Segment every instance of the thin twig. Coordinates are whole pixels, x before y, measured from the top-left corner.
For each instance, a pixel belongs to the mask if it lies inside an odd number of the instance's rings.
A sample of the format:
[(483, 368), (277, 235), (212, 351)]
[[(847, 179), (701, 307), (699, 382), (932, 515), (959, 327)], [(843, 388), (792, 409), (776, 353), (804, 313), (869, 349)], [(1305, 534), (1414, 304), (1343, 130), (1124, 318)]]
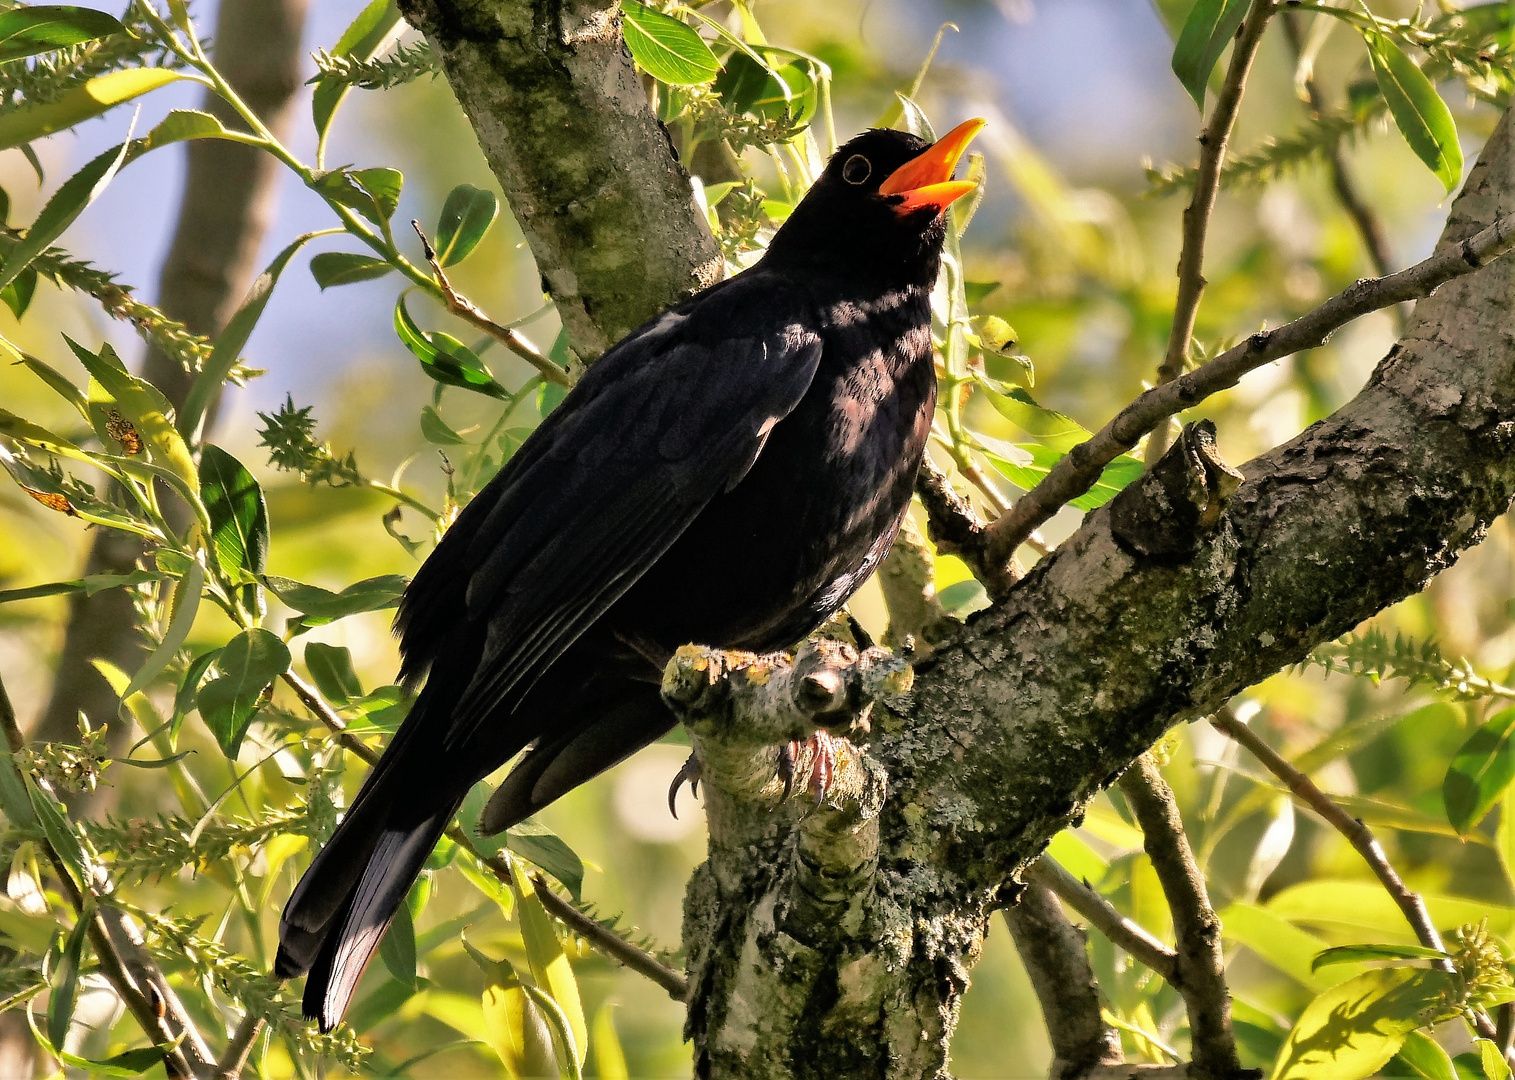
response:
[(1016, 904), (1004, 911), (1005, 920), (1042, 1008), (1044, 1023), (1055, 1054), (1048, 1076), (1052, 1080), (1085, 1076), (1096, 1065), (1120, 1063), (1124, 1058), (1119, 1034), (1103, 1020), (1097, 982), (1088, 958), (1085, 934), (1070, 922), (1055, 894), (1043, 884), (1031, 881)]
[(264, 1021), (262, 1016), (250, 1010), (243, 1017), (216, 1066), (214, 1076), (216, 1080), (237, 1080), (248, 1059), (252, 1047), (262, 1029)]
[(1230, 1076), (1241, 1067), (1232, 1026), (1229, 991), (1226, 984), (1220, 922), (1209, 900), (1203, 876), (1189, 844), (1175, 797), (1149, 752), (1139, 757), (1118, 782), (1143, 832), (1144, 845), (1171, 911), (1177, 944), (1178, 985), (1189, 1015), (1193, 1062), (1204, 1076)]
[[(90, 890), (94, 910), (87, 932), (104, 976), (136, 1018), (144, 1033), (153, 1043), (174, 1048), (165, 1052), (165, 1066), (171, 1075), (206, 1078), (215, 1066), (202, 1037), (126, 916), (107, 901), (109, 897), (87, 880), (83, 885)], [(89, 917), (86, 901), (63, 860), (50, 842), (40, 842), (63, 892), (78, 919)], [(3, 682), (0, 678), (0, 724), (9, 752), (17, 754), (25, 742)]]
[(413, 220), (412, 226), (422, 242), (424, 254), (450, 311), (491, 336), (513, 352), (533, 365), (546, 380), (566, 387), (572, 385), (572, 380), (564, 369), (545, 356), (527, 339), (517, 331), (494, 322), (477, 305), (454, 289), (444, 271), (433, 247), (419, 223)]
[[(1406, 885), (1389, 861), (1382, 847), (1366, 824), (1340, 807), (1309, 778), (1274, 750), (1226, 705), (1210, 718), (1212, 726), (1245, 747), (1296, 796), (1345, 837), (1367, 864), (1406, 919), (1420, 944), (1427, 948), (1445, 952), (1445, 946), (1420, 895)], [(1478, 1010), (1473, 1013), (1473, 1024), (1481, 1037), (1497, 1041), (1498, 1032), (1495, 1024), (1485, 1012)], [(1435, 961), (1436, 967), (1449, 972), (1455, 968), (1449, 959)]]
[[(1200, 151), (1193, 196), (1183, 215), (1183, 237), (1178, 269), (1178, 289), (1174, 315), (1163, 361), (1157, 372), (1158, 384), (1170, 382), (1183, 372), (1188, 356), (1199, 306), (1206, 283), (1202, 271), (1207, 232), (1219, 189), (1222, 166), (1245, 86), (1266, 26), (1274, 10), (1273, 0), (1253, 0), (1236, 38), (1225, 79), (1209, 119), (1199, 139)], [(1150, 440), (1146, 460), (1154, 463), (1167, 448), (1166, 425)]]
[(1089, 440), (1075, 447), (1052, 467), (1047, 476), (986, 529), (986, 556), (994, 565), (1005, 566), (1026, 537), (1070, 501), (1087, 492), (1110, 463), (1171, 416), (1235, 384), (1248, 372), (1285, 356), (1322, 345), (1335, 330), (1366, 313), (1407, 300), (1423, 298), (1447, 282), (1481, 268), (1515, 247), (1515, 216), (1500, 217), (1492, 225), (1406, 269), (1384, 277), (1360, 280), (1303, 316), (1271, 330), (1259, 331), (1213, 360), (1137, 397)]
[(947, 474), (926, 454), (917, 477), (916, 490), (927, 513), (929, 536), (941, 552), (955, 554), (965, 562), (993, 598), (1004, 596), (1024, 572), (1015, 559), (994, 562), (986, 558), (985, 544), (986, 526), (968, 501), (953, 488)]
[[(1356, 227), (1376, 274), (1381, 277), (1390, 273), (1392, 262), (1385, 229), (1382, 222), (1363, 199), (1346, 158), (1342, 141), (1330, 142), (1327, 154), (1334, 189), (1339, 200)], [(1285, 34), (1297, 64), (1303, 50), (1303, 43), (1299, 12), (1285, 11), (1281, 16)], [(1330, 111), (1313, 72), (1302, 81), (1312, 118), (1318, 118)]]
[[(688, 988), (686, 980), (651, 953), (623, 939), (577, 910), (547, 889), (539, 888), (538, 893), (548, 911), (572, 931), (610, 958), (645, 976), (667, 991), (675, 1000), (684, 1001)], [(342, 746), (371, 766), (377, 764), (380, 755), (348, 731), (347, 725), (320, 693), (292, 671), (286, 671), (282, 677), (309, 710), (335, 735)], [(450, 825), (444, 834), (471, 854), (498, 879), (508, 885), (512, 880), (508, 862), (497, 855), (489, 856), (482, 854), (464, 830), (455, 823)]]
[(1172, 985), (1177, 985), (1177, 955), (1142, 927), (1123, 915), (1091, 887), (1077, 879), (1053, 859), (1044, 855), (1025, 872), (1025, 881), (1044, 886), (1085, 919), (1105, 937)]

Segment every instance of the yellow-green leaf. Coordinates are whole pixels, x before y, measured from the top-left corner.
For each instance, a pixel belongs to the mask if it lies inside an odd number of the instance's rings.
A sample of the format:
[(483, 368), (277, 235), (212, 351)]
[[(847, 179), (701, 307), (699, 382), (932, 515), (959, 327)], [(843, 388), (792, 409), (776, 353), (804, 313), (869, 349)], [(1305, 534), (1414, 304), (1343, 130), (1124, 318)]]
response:
[(48, 103), (26, 106), (0, 116), (0, 149), (12, 148), (70, 127), (101, 114), (118, 105), (175, 81), (187, 78), (183, 73), (160, 68), (132, 68), (97, 76)]
[(1374, 1074), (1398, 1052), (1409, 1033), (1440, 1019), (1444, 993), (1449, 989), (1453, 976), (1438, 970), (1387, 968), (1367, 972), (1319, 994), (1304, 1010), (1280, 1052), (1271, 1080), (1354, 1080)]
[(1448, 193), (1452, 192), (1461, 178), (1463, 159), (1454, 121), (1448, 108), (1429, 79), (1395, 43), (1383, 35), (1372, 31), (1363, 31), (1375, 77), (1396, 125), (1413, 151), (1442, 182)]
[(558, 937), (552, 921), (518, 863), (512, 860), (512, 886), (516, 895), (521, 930), (532, 975), (537, 985), (555, 1001), (566, 1017), (573, 1035), (578, 1064), (582, 1066), (587, 1045), (587, 1027), (575, 977), (566, 953)]

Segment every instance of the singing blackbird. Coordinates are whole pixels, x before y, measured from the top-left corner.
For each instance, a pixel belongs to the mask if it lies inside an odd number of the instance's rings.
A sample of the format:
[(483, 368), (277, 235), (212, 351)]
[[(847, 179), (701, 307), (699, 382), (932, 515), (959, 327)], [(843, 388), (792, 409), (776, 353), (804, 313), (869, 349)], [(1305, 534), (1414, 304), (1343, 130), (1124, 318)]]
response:
[(654, 318), (605, 353), (452, 525), (405, 591), (397, 616), (405, 684), (426, 680), (407, 717), (284, 909), (275, 971), (284, 978), (308, 972), (303, 1008), (327, 1031), (339, 1021), (391, 918), (470, 788), (525, 748), (527, 752), (489, 800), (481, 828), (502, 831), (666, 733), (676, 722), (659, 697), (660, 668), (682, 643), (770, 651), (790, 646), (834, 614), (882, 560), (908, 507), (936, 405), (928, 297), (938, 274), (946, 207), (974, 186), (951, 179), (956, 163), (984, 121), (971, 119), (932, 144), (898, 130), (869, 130), (841, 146), (754, 266)]

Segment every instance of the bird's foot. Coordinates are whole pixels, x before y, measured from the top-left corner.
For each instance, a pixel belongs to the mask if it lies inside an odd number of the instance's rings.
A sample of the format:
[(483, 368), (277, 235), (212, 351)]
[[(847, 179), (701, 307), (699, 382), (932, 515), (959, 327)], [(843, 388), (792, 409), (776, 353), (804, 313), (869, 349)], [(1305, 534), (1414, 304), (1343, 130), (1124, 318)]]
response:
[(695, 754), (691, 753), (671, 782), (668, 793), (668, 807), (673, 817), (677, 820), (676, 799), (680, 788), (685, 782), (689, 784), (691, 795), (697, 798), (701, 774), (701, 763)]
[(809, 749), (807, 788), (818, 806), (826, 798), (835, 779), (837, 762), (835, 738), (823, 730), (816, 730), (807, 740), (793, 740), (781, 748), (777, 773), (783, 785), (783, 798), (787, 799), (792, 791), (794, 779), (805, 750)]

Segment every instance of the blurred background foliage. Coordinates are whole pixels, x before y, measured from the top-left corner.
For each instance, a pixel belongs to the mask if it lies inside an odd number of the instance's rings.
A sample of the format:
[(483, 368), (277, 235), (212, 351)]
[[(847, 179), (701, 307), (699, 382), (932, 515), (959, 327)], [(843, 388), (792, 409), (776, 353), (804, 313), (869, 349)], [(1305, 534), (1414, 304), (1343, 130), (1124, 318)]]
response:
[[(901, 115), (895, 92), (907, 88), (938, 125), (983, 114), (985, 195), (961, 244), (974, 333), (997, 337), (983, 372), (1094, 430), (1154, 377), (1172, 317), (1183, 191), (1171, 167), (1191, 165), (1201, 117), (1168, 63), (1190, 0), (762, 1), (761, 32), (808, 76), (830, 68), (829, 105), (838, 137)], [(321, 290), (306, 267), (316, 251), (353, 250), (339, 238), (314, 241), (295, 257), (242, 355), (264, 373), (228, 395), (215, 439), (262, 482), (272, 534), (265, 573), (337, 591), (361, 579), (412, 572), (435, 524), (412, 508), (390, 527), (419, 545), (414, 553), (385, 529), (395, 499), (362, 483), (332, 488), (270, 465), (264, 414), (309, 407), (317, 442), (433, 510), (474, 488), (555, 400), (532, 387), (502, 427), (498, 402), (432, 381), (392, 332), (395, 276)], [(1345, 674), (1340, 649), (1249, 691), (1237, 710), (1288, 757), (1310, 750), (1310, 772), (1376, 830), (1390, 858), (1444, 928), (1482, 919), (1506, 948), (1515, 927), (1515, 830), (1508, 800), (1480, 821), (1450, 822), (1442, 787), (1455, 754), (1512, 694), (1468, 688), (1433, 664), (1416, 680)], [(1166, 769), (1224, 922), (1246, 1064), (1268, 1067), (1288, 1025), (1317, 991), (1360, 968), (1309, 969), (1310, 955), (1331, 944), (1414, 941), (1347, 842), (1294, 803), (1226, 738), (1198, 723), (1165, 740)], [(192, 753), (181, 771), (140, 771), (115, 763), (99, 778), (111, 816), (124, 827), (178, 810), (172, 784), (193, 781), (215, 806), (188, 859), (116, 836), (139, 860), (115, 859), (132, 904), (183, 921), (265, 968), (281, 904), (331, 816), (313, 813), (272, 835), (302, 838), (204, 853), (220, 820), (259, 821), (324, 797), (339, 806), (361, 781), (280, 692), (230, 762), (202, 723), (186, 722), (175, 745)], [(1250, 331), (1301, 314), (1375, 267), (1319, 152), (1224, 187), (1211, 232), (1196, 352), (1211, 355)], [(466, 946), (528, 966), (518, 922), (444, 853), (414, 902), (417, 964), (374, 963), (351, 1021), (372, 1054), (363, 1069), (420, 1076), (497, 1075), (501, 1061), (482, 1039), (485, 974)], [(683, 885), (703, 853), (702, 816), (691, 799), (670, 819), (664, 794), (686, 751), (660, 744), (552, 806), (541, 819), (584, 860), (583, 897), (670, 950), (677, 948)], [(401, 169), (406, 180), (394, 220), (433, 223), (456, 185), (499, 191), (444, 80), (427, 75), (383, 91), (355, 91), (333, 131), (327, 161)], [(1427, 589), (1374, 621), (1386, 638), (1359, 651), (1357, 668), (1392, 676), (1393, 636), (1405, 635), (1499, 684), (1515, 684), (1515, 556), (1506, 522)], [(1226, 459), (1238, 463), (1291, 437), (1350, 398), (1395, 339), (1397, 312), (1380, 312), (1346, 328), (1324, 347), (1256, 372), (1196, 412), (1215, 419)], [(644, 980), (570, 943), (590, 1039), (588, 1075), (687, 1076), (682, 1008)], [(1004, 926), (995, 925), (964, 1002), (952, 1069), (962, 1078), (1044, 1076), (1050, 1054), (1035, 1000)], [(173, 215), (180, 165), (170, 150), (126, 169), (67, 233), (65, 247), (141, 288), (154, 279)], [(1392, 270), (1427, 255), (1445, 214), (1445, 190), (1379, 111), (1343, 140), (1345, 159), (1386, 234)], [(1171, 919), (1119, 794), (1099, 798), (1083, 827), (1058, 839), (1053, 852), (1143, 926), (1171, 942)], [(740, 263), (802, 187), (828, 137), (815, 86), (798, 78), (810, 136), (772, 157), (750, 146), (742, 160), (765, 196), (702, 170), (729, 255)], [(0, 486), (0, 591), (76, 576), (89, 533), (9, 483)], [(0, 334), (82, 384), (87, 377), (59, 331), (93, 349), (108, 341), (131, 363), (141, 344), (85, 297), (42, 283), (22, 320), (0, 309)], [(1160, 1061), (1186, 1038), (1178, 995), (1093, 934), (1096, 971), (1134, 1057)], [(0, 604), (0, 666), (24, 727), (46, 701), (66, 607), (57, 595)], [(1312, 124), (1296, 50), (1278, 24), (1265, 39), (1232, 145), (1241, 159)], [(500, 322), (531, 316), (544, 304), (517, 226), (505, 212), (451, 279)], [(18, 151), (0, 155), (11, 225), (32, 221), (57, 183), (124, 135), (127, 108), (36, 144), (45, 184)], [(1360, 37), (1334, 20), (1295, 14), (1326, 112), (1353, 114), (1373, 80)], [(314, 627), (293, 648), (301, 671), (315, 642), (347, 649), (362, 690), (389, 685), (398, 660), (382, 609)], [(24, 367), (0, 364), (2, 407), (61, 433), (79, 429), (78, 417)], [(1470, 162), (1499, 115), (1499, 79), (1483, 94), (1450, 77), (1442, 86)], [(84, 996), (69, 1045), (96, 1058), (137, 1043), (132, 1023)], [(328, 209), (291, 175), (262, 262), (299, 233), (333, 224)], [(658, 105), (692, 162), (702, 91), (661, 87)], [(330, 48), (363, 6), (356, 0), (314, 0), (307, 49)], [(966, 428), (993, 441), (1026, 440), (986, 391), (968, 400)], [(962, 614), (985, 602), (960, 561), (941, 558), (937, 584), (948, 607)], [(239, 627), (207, 603), (183, 643), (189, 655), (222, 645)], [(714, 2), (684, 16), (726, 55), (706, 18), (755, 43), (737, 8)], [(170, 87), (143, 99), (137, 133), (197, 99), (194, 87)], [(254, 1055), (260, 1075), (312, 1074), (277, 1037)], [(497, 347), (480, 350), (502, 387), (518, 392), (535, 374)], [(430, 299), (407, 301), (418, 323), (473, 340)], [(11, 839), (11, 913), (29, 910), (17, 883), (35, 852)], [(872, 584), (852, 609), (876, 633), (888, 618)], [(747, 111), (748, 127), (794, 122), (780, 99)], [(558, 334), (550, 308), (522, 329), (546, 351)], [(1044, 532), (1052, 545), (1076, 526), (1080, 512), (1067, 508)], [(154, 685), (148, 708), (170, 716), (174, 686)], [(1415, 3), (1373, 0), (1383, 18), (1415, 16)], [(293, 148), (308, 158), (315, 141), (303, 111)], [(1470, 1046), (1451, 1024), (1439, 1032), (1453, 1055)], [(420, 245), (397, 228), (397, 246), (420, 265)], [(295, 614), (270, 595), (269, 627)], [(488, 462), (471, 443), (494, 428)]]

